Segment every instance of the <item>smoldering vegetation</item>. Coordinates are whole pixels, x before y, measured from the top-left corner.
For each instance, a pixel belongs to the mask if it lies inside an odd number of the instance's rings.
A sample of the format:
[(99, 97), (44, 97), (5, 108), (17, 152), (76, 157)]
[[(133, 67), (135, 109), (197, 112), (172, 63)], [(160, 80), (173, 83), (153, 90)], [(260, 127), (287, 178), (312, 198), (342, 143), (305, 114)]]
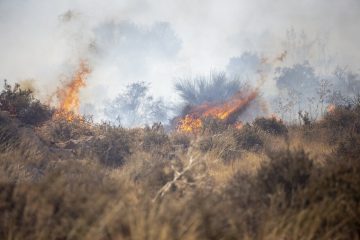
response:
[[(215, 119), (207, 119), (198, 134), (187, 134), (175, 131), (167, 132), (160, 123), (141, 128), (127, 128), (107, 123), (96, 123), (80, 118), (73, 121), (52, 117), (53, 111), (33, 98), (30, 92), (6, 84), (0, 95), (1, 104), (0, 123), (0, 239), (360, 239), (359, 207), (360, 185), (359, 171), (360, 167), (360, 103), (358, 98), (346, 98), (346, 104), (337, 104), (316, 121), (310, 120), (291, 124), (275, 118), (259, 117), (239, 128)], [(206, 97), (201, 86), (211, 89), (212, 83), (200, 82), (193, 83), (186, 82), (178, 88), (185, 93), (193, 92), (196, 97), (187, 99), (192, 102)], [(216, 89), (227, 89), (228, 81), (219, 82)], [(128, 91), (143, 97), (142, 92)]]

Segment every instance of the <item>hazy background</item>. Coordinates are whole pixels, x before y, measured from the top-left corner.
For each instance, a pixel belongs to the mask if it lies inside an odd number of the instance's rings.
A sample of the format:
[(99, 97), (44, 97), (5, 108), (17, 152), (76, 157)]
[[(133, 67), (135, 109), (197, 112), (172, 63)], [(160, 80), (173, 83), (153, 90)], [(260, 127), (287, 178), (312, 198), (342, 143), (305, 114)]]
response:
[[(89, 62), (93, 70), (87, 82), (87, 87), (81, 91), (82, 107), (99, 119), (103, 118), (103, 108), (130, 83), (143, 81), (149, 84), (149, 93), (157, 99), (161, 97), (168, 102), (179, 101), (173, 85), (180, 78), (202, 75), (209, 75), (211, 71), (227, 71), (229, 75), (249, 71), (248, 76), (257, 70), (256, 66), (242, 65), (241, 56), (246, 52), (254, 53), (259, 57), (274, 59), (286, 50), (288, 53), (284, 67), (307, 60), (318, 66), (323, 75), (329, 74), (335, 65), (346, 66), (358, 71), (360, 67), (360, 54), (358, 50), (360, 39), (360, 0), (270, 0), (172, 0), (123, 0), (119, 1), (83, 0), (0, 0), (0, 78), (15, 82), (30, 81), (34, 86), (38, 97), (45, 99), (61, 85), (61, 80), (69, 78), (78, 65), (80, 58)], [(309, 45), (304, 57), (292, 50), (297, 48), (288, 46), (287, 34), (292, 28), (299, 38), (304, 37)], [(263, 88), (264, 94), (269, 96), (278, 94), (271, 74), (278, 63), (270, 62), (274, 65)], [(260, 64), (254, 57), (253, 65)]]

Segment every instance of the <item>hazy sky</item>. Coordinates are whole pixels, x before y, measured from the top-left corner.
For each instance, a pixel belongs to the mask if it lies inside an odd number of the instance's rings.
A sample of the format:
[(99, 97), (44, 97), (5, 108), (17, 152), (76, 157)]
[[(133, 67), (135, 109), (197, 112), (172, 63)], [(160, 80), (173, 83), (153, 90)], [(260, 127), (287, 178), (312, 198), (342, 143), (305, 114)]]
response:
[(238, 56), (245, 51), (255, 51), (270, 57), (282, 52), (287, 29), (292, 27), (300, 32), (304, 30), (311, 38), (321, 35), (327, 38), (327, 52), (335, 56), (339, 65), (350, 65), (359, 70), (360, 54), (358, 48), (360, 40), (360, 0), (220, 0), (41, 0), (0, 0), (0, 78), (5, 78), (12, 82), (33, 79), (40, 97), (44, 97), (61, 84), (60, 80), (69, 76), (76, 67), (80, 59), (85, 59), (90, 62), (93, 71), (88, 80), (88, 85), (82, 92), (83, 102), (98, 104), (108, 98), (115, 96), (126, 84), (136, 81), (150, 81), (154, 95), (174, 97), (173, 82), (180, 77), (201, 74), (207, 74), (212, 70), (224, 70), (231, 57)]

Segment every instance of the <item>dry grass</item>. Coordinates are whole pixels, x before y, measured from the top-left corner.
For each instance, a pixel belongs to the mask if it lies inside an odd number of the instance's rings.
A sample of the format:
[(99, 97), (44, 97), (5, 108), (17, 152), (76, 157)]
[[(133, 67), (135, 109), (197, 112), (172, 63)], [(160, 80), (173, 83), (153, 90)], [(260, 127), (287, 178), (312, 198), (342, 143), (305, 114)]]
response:
[[(0, 239), (312, 239), (359, 239), (360, 233), (359, 204), (360, 194), (359, 155), (360, 132), (358, 128), (358, 107), (326, 117), (326, 122), (313, 124), (310, 129), (303, 126), (289, 126), (286, 132), (282, 127), (282, 135), (267, 129), (278, 126), (274, 122), (249, 125), (243, 130), (228, 129), (212, 129), (197, 136), (165, 132), (160, 124), (144, 129), (124, 129), (104, 124), (100, 125), (49, 121), (40, 126), (25, 125), (4, 112), (0, 112)], [(342, 113), (346, 116), (341, 135), (329, 127), (342, 120)]]

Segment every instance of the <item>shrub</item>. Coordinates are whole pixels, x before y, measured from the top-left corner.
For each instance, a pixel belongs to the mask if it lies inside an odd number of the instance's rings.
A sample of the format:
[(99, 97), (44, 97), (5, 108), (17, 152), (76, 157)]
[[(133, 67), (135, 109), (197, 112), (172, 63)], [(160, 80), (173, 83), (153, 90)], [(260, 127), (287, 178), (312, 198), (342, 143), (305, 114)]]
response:
[(313, 166), (313, 162), (303, 150), (292, 152), (289, 150), (273, 153), (268, 154), (270, 161), (263, 164), (259, 170), (257, 175), (258, 181), (258, 186), (262, 191), (264, 197), (269, 194), (273, 194), (280, 190), (282, 192), (285, 194), (286, 200), (289, 204), (294, 193), (300, 189), (304, 188), (307, 185), (309, 180), (312, 173)]
[(266, 211), (267, 206), (263, 200), (263, 194), (257, 185), (257, 179), (256, 175), (251, 174), (244, 171), (238, 171), (227, 185), (225, 189), (224, 195), (229, 198), (230, 204), (228, 207), (234, 215), (232, 219), (236, 221), (238, 228), (242, 234), (247, 234), (253, 237), (249, 239), (258, 239), (254, 237), (259, 231), (263, 223), (264, 215)]
[(212, 136), (212, 150), (211, 148), (212, 153), (216, 154), (216, 158), (217, 157), (221, 159), (226, 163), (230, 162), (230, 161), (235, 159), (240, 156), (241, 149), (237, 143), (237, 142), (232, 133), (228, 131), (219, 134)]
[(211, 150), (213, 146), (213, 141), (211, 136), (202, 136), (202, 138), (201, 136), (197, 142), (197, 146), (202, 153), (205, 153)]
[(311, 177), (306, 187), (295, 193), (292, 198), (291, 204), (281, 204), (281, 199), (275, 199), (276, 210), (272, 213), (271, 220), (267, 226), (266, 234), (273, 236), (273, 239), (359, 239), (360, 221), (358, 217), (360, 213), (359, 203), (360, 195), (360, 176), (359, 178), (360, 163), (358, 155), (356, 159), (348, 159), (344, 157), (337, 156), (331, 159)]
[(70, 122), (64, 119), (59, 118), (48, 122), (44, 124), (40, 130), (41, 137), (46, 141), (55, 142), (63, 142), (71, 140), (76, 140), (84, 136), (91, 136), (95, 134), (91, 129), (87, 123), (80, 119), (75, 119), (74, 121)]
[(148, 151), (146, 152), (151, 152), (155, 153), (156, 152), (160, 154), (167, 154), (170, 150), (170, 140), (163, 127), (160, 123), (155, 123), (151, 128), (147, 126), (144, 130), (144, 135), (142, 141), (143, 150)]
[(360, 111), (359, 104), (354, 105), (344, 106), (336, 106), (333, 111), (326, 114), (323, 120), (320, 124), (320, 127), (324, 129), (326, 133), (328, 139), (331, 144), (337, 144), (343, 138), (350, 134), (349, 133), (353, 134), (360, 135)]
[(261, 117), (263, 118), (258, 118), (254, 121), (253, 125), (266, 132), (271, 134), (278, 135), (283, 135), (287, 134), (288, 131), (286, 127), (283, 122), (278, 120), (275, 118), (267, 118)]
[(12, 88), (5, 80), (4, 84), (4, 88), (0, 94), (0, 110), (9, 112), (11, 115), (16, 117), (23, 122), (27, 124), (34, 125), (38, 125), (50, 119), (53, 113), (53, 112), (49, 107), (42, 104), (34, 98), (31, 90), (22, 90), (19, 84), (14, 84), (16, 85)]
[(235, 131), (234, 136), (236, 140), (237, 144), (240, 149), (248, 150), (252, 150), (256, 151), (260, 149), (264, 144), (263, 140), (261, 138), (257, 129), (247, 124), (241, 129), (237, 131)]
[(223, 121), (215, 118), (209, 117), (207, 117), (202, 120), (202, 132), (208, 134), (216, 134), (224, 132), (228, 128), (227, 124)]
[(189, 135), (177, 132), (171, 135), (171, 142), (173, 146), (177, 146), (181, 148), (182, 150), (186, 150), (190, 147), (191, 143), (191, 139)]
[(120, 127), (116, 127), (108, 125), (105, 129), (101, 136), (97, 137), (92, 143), (92, 148), (95, 153), (99, 159), (100, 162), (106, 166), (112, 167), (116, 167), (120, 166), (125, 163), (126, 159), (131, 155), (132, 151), (132, 143), (133, 139), (129, 132), (124, 129)]
[(12, 122), (9, 116), (4, 112), (0, 112), (0, 152), (5, 152), (3, 151), (9, 150), (10, 147), (16, 147), (16, 144), (18, 144), (20, 140), (20, 138), (16, 124)]

